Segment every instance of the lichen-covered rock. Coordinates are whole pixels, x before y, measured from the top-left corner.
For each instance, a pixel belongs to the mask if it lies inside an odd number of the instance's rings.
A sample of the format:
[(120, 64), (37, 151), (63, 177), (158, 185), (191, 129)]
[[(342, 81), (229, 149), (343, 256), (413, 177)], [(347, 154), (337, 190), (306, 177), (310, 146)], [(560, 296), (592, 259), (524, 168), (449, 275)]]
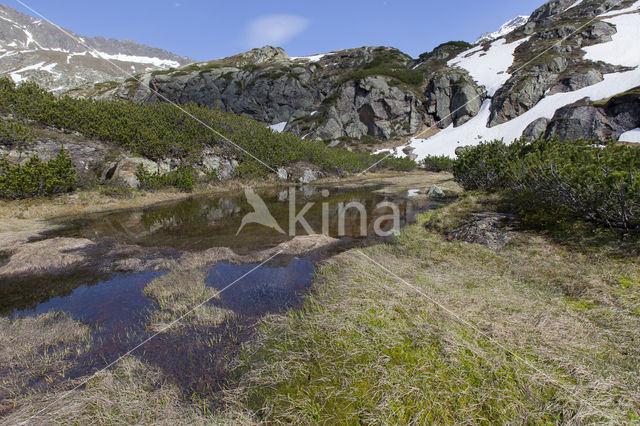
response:
[(535, 120), (530, 124), (526, 128), (523, 133), (523, 137), (528, 140), (535, 140), (541, 137), (545, 134), (549, 121), (550, 120), (546, 118), (542, 117)]
[(497, 250), (503, 248), (513, 237), (517, 228), (517, 223), (514, 216), (505, 214), (488, 212), (471, 214), (463, 224), (448, 235), (449, 239), (453, 239), (485, 246), (493, 250)]

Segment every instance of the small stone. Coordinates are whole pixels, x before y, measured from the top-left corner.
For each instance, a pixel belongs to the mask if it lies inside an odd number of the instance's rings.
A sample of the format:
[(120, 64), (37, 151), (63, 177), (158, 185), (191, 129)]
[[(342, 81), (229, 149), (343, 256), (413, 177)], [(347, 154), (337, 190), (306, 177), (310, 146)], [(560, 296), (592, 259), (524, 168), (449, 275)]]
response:
[(427, 190), (426, 194), (431, 197), (442, 197), (446, 196), (446, 195), (443, 189), (434, 184)]

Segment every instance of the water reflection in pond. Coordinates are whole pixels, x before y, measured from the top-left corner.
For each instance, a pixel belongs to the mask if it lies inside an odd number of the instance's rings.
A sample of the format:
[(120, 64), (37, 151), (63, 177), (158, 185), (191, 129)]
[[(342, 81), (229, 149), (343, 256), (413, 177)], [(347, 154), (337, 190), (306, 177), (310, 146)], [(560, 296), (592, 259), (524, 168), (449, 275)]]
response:
[[(95, 239), (110, 237), (122, 242), (149, 247), (160, 247), (184, 250), (202, 250), (214, 247), (228, 247), (239, 253), (245, 253), (274, 246), (291, 238), (265, 226), (250, 223), (237, 235), (243, 216), (254, 211), (242, 193), (217, 197), (199, 196), (183, 201), (154, 207), (92, 216), (63, 223), (66, 228), (51, 235)], [(309, 203), (313, 204), (303, 216), (315, 233), (323, 233), (323, 206), (327, 206), (329, 236), (361, 236), (361, 213), (356, 209), (350, 209), (345, 212), (344, 232), (340, 232), (338, 211), (340, 203), (358, 202), (366, 208), (366, 231), (371, 233), (376, 219), (390, 213), (389, 209), (377, 208), (381, 202), (393, 202), (398, 208), (401, 227), (413, 221), (415, 214), (438, 205), (427, 200), (379, 194), (369, 189), (341, 191), (306, 186), (293, 192), (286, 188), (260, 193), (270, 213), (284, 231), (289, 231), (290, 203), (295, 199), (295, 213), (299, 213)], [(309, 233), (298, 223), (295, 235), (304, 235)]]

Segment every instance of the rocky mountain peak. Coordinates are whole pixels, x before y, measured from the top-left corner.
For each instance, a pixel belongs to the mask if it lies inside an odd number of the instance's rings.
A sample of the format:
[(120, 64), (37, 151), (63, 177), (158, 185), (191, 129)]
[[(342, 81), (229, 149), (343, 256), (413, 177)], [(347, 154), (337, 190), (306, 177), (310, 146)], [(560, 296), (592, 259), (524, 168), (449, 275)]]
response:
[(476, 40), (475, 44), (479, 44), (485, 42), (492, 41), (509, 34), (527, 23), (530, 16), (522, 15), (514, 18), (502, 25), (498, 31), (491, 33), (485, 33)]

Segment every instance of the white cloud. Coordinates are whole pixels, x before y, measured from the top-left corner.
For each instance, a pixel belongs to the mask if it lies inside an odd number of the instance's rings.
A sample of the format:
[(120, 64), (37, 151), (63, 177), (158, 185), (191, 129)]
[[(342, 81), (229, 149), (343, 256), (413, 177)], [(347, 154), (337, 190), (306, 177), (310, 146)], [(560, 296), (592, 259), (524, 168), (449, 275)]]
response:
[(292, 15), (267, 15), (254, 20), (246, 27), (246, 42), (249, 48), (254, 48), (261, 47), (268, 45), (280, 46), (300, 34), (308, 28), (309, 24), (309, 20), (303, 17)]

